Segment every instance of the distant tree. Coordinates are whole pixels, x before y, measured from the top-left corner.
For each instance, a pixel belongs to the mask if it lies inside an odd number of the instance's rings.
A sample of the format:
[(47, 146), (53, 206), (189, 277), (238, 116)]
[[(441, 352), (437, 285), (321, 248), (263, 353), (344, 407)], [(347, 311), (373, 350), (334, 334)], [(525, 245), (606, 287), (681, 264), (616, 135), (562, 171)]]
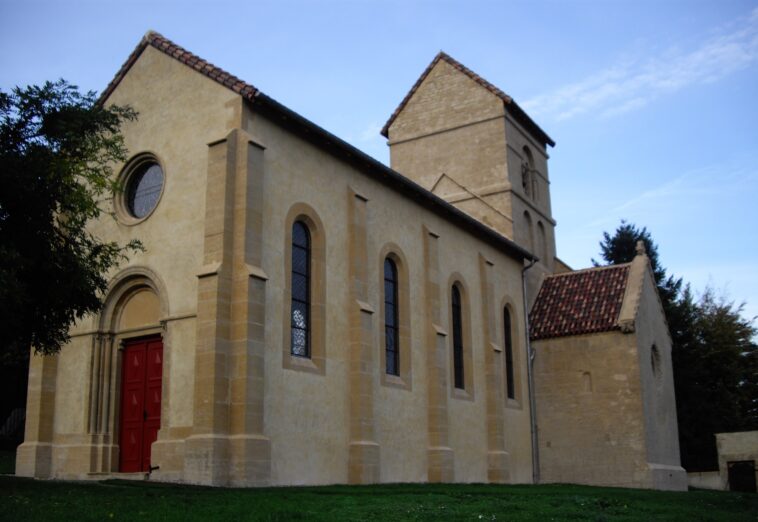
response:
[(758, 429), (758, 347), (753, 340), (758, 332), (751, 320), (742, 317), (742, 306), (737, 306), (723, 297), (718, 297), (712, 289), (707, 288), (698, 302), (694, 303), (687, 287), (681, 308), (691, 309), (693, 329), (686, 343), (675, 348), (673, 358), (682, 459), (687, 469), (716, 469), (718, 464), (714, 433)]
[[(645, 227), (639, 229), (634, 225), (623, 220), (612, 236), (607, 232), (603, 232), (603, 239), (600, 243), (601, 257), (608, 264), (617, 264), (631, 262), (636, 254), (636, 247), (637, 241), (643, 241), (652, 266), (655, 280), (665, 309), (668, 316), (668, 308), (677, 300), (682, 288), (682, 279), (667, 275), (659, 260), (658, 247)], [(592, 261), (595, 266), (600, 266), (598, 262), (593, 259)]]
[(683, 286), (682, 279), (667, 275), (659, 260), (657, 247), (647, 229), (623, 221), (613, 235), (605, 232), (600, 243), (601, 257), (609, 264), (628, 262), (634, 258), (636, 242), (640, 239), (644, 242), (653, 270), (672, 339), (672, 354), (682, 465), (689, 470), (717, 469), (718, 465), (714, 434), (719, 432), (758, 429), (758, 348), (753, 340), (757, 332), (752, 320), (742, 318), (743, 306), (737, 306), (723, 297), (718, 298), (712, 289), (707, 288), (699, 300), (695, 300), (689, 285)]
[(26, 360), (31, 346), (39, 353), (56, 353), (68, 339), (68, 329), (73, 321), (100, 309), (102, 295), (107, 286), (106, 274), (126, 257), (127, 251), (141, 247), (136, 241), (125, 245), (101, 241), (87, 229), (87, 223), (104, 213), (101, 203), (115, 190), (119, 190), (111, 166), (125, 160), (126, 152), (119, 130), (123, 121), (136, 118), (130, 108), (98, 105), (94, 92), (81, 94), (75, 86), (61, 80), (53, 83), (14, 89), (9, 94), (0, 90), (0, 318), (0, 360), (5, 363)]

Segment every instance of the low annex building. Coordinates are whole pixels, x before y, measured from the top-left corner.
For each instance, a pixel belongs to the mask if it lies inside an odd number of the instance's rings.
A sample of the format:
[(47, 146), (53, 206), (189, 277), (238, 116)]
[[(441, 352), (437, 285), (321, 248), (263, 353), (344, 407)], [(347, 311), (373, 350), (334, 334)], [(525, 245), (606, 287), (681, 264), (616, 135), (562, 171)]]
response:
[(734, 491), (757, 492), (758, 476), (758, 468), (755, 463), (758, 459), (758, 431), (748, 431), (744, 432), (715, 433), (718, 455), (720, 489)]
[(670, 338), (649, 260), (640, 241), (637, 255), (631, 263), (594, 268), (548, 276), (544, 281), (530, 316), (532, 345), (537, 355), (534, 366), (541, 476), (543, 481), (663, 489), (687, 489), (687, 476), (680, 464)]
[[(574, 273), (556, 257), (547, 163), (550, 137), (506, 94), (442, 52), (433, 60), (382, 130), (391, 149), (390, 169), (257, 90), (154, 32), (147, 33), (102, 95), (101, 102), (132, 106), (140, 115), (121, 129), (132, 157), (119, 171), (126, 190), (112, 198), (115, 218), (92, 223), (93, 234), (121, 242), (137, 238), (147, 247), (113, 275), (102, 312), (73, 326), (70, 343), (56, 356), (31, 358), (25, 440), (16, 453), (18, 475), (78, 479), (120, 473), (148, 473), (151, 479), (226, 486), (395, 482), (470, 482), (531, 483), (539, 479), (682, 489), (666, 326), (644, 254), (625, 266)], [(565, 300), (544, 292), (574, 277), (589, 277), (600, 302), (621, 301), (614, 328), (585, 335), (564, 329)], [(593, 424), (600, 439), (593, 454), (580, 438)], [(531, 352), (527, 311), (535, 301), (533, 339)], [(657, 349), (658, 378), (648, 363), (653, 343)], [(586, 274), (623, 274), (599, 281)], [(625, 396), (620, 406), (606, 383)]]

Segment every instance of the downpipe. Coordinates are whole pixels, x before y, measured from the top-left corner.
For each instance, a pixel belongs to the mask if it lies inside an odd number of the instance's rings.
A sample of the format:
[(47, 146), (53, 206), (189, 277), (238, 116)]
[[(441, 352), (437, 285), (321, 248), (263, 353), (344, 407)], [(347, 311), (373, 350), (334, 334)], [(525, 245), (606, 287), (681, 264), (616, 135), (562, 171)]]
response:
[(524, 315), (524, 321), (526, 348), (528, 360), (527, 369), (528, 391), (529, 396), (532, 457), (532, 476), (534, 484), (538, 484), (540, 480), (538, 439), (536, 419), (536, 406), (533, 373), (533, 366), (535, 355), (530, 342), (530, 333), (529, 318), (526, 286), (526, 272), (536, 264), (537, 260), (532, 259), (530, 264), (522, 269), (522, 292)]

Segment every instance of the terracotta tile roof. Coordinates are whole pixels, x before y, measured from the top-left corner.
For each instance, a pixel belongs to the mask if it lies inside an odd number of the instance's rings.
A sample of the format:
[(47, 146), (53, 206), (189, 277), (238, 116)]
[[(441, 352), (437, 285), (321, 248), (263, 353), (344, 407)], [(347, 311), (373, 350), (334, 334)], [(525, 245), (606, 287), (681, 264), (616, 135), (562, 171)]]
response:
[(551, 146), (555, 145), (554, 141), (518, 106), (512, 98), (500, 89), (477, 74), (444, 52), (440, 51), (418, 79), (385, 124), (381, 131), (382, 136), (388, 137), (389, 128), (400, 113), (404, 108), (436, 64), (441, 60), (443, 60), (453, 67), (466, 75), (483, 87), (502, 100), (506, 106), (511, 108), (514, 113), (514, 117), (538, 137)]
[(630, 264), (596, 268), (549, 276), (544, 280), (530, 315), (530, 332), (532, 340), (608, 331), (619, 328), (617, 323), (627, 284)]
[(135, 49), (100, 96), (99, 100), (103, 101), (108, 97), (123, 78), (145, 49), (149, 45), (174, 58), (204, 75), (239, 94), (245, 98), (252, 100), (260, 93), (257, 88), (190, 52), (154, 31), (148, 31)]

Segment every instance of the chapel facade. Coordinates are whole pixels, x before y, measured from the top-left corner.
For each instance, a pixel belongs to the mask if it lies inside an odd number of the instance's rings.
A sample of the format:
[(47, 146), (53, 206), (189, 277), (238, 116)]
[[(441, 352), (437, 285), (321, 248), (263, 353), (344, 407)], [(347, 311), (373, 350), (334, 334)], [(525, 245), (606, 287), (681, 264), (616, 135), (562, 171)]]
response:
[[(103, 94), (101, 102), (132, 106), (140, 115), (121, 129), (132, 157), (119, 171), (126, 190), (113, 196), (114, 219), (103, 219), (91, 226), (97, 236), (122, 242), (140, 238), (146, 248), (113, 274), (102, 312), (73, 326), (70, 343), (56, 356), (31, 357), (25, 441), (16, 453), (18, 475), (78, 479), (130, 473), (156, 480), (227, 486), (397, 482), (467, 482), (532, 483), (541, 475), (540, 401), (550, 401), (532, 375), (528, 313), (544, 280), (571, 269), (556, 258), (547, 166), (549, 138), (510, 97), (442, 52), (435, 58), (383, 129), (391, 150), (390, 169), (257, 90), (154, 32), (148, 32)], [(676, 480), (650, 479), (648, 453), (644, 448), (624, 485), (678, 489)], [(672, 429), (649, 430), (649, 448), (667, 446), (666, 465), (679, 466), (675, 416)], [(670, 350), (662, 349), (664, 379), (671, 384)], [(647, 307), (659, 331), (662, 311), (650, 298)], [(673, 404), (673, 386), (661, 387), (668, 408)], [(552, 349), (537, 350), (536, 360), (550, 361)], [(649, 422), (642, 404), (632, 422)], [(650, 325), (641, 319), (631, 331), (648, 331)]]

